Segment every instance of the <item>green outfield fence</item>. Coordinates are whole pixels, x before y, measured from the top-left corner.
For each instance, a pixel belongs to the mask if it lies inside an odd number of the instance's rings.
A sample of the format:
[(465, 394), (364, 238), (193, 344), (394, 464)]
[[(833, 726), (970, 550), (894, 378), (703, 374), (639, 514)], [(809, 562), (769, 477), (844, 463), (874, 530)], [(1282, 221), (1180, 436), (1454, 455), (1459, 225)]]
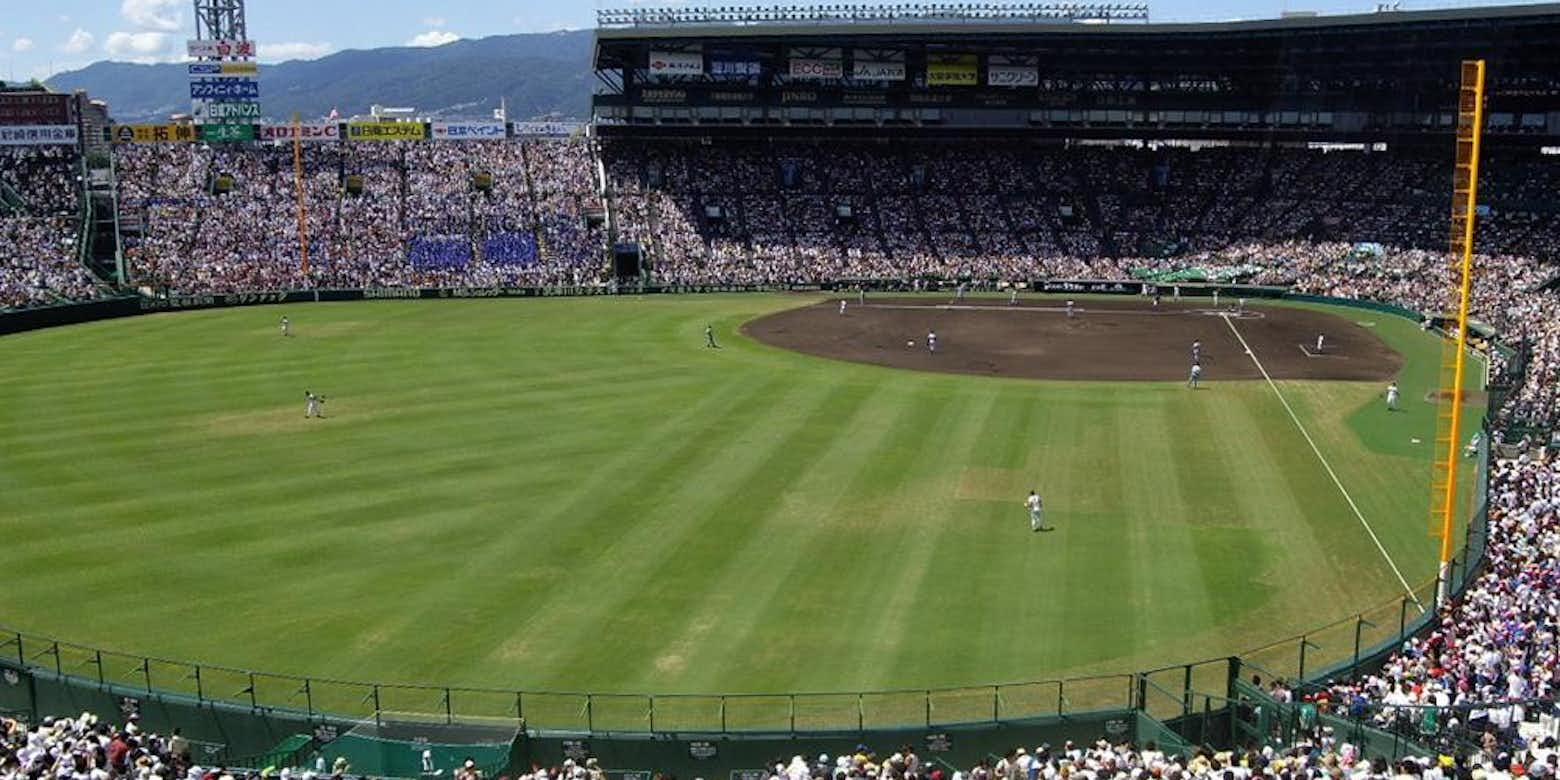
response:
[[(148, 716), (148, 728), (182, 727), (188, 737), (211, 744), (227, 759), (262, 756), (299, 735), (328, 731), (321, 745), (355, 729), (487, 729), (523, 731), (530, 739), (553, 739), (564, 752), (578, 747), (578, 737), (595, 738), (597, 753), (606, 742), (698, 736), (749, 739), (845, 739), (844, 735), (902, 734), (932, 730), (997, 733), (1038, 724), (1106, 729), (1105, 734), (1159, 734), (1165, 746), (1270, 733), (1270, 724), (1241, 730), (1236, 714), (1264, 695), (1251, 676), (1303, 684), (1367, 670), (1434, 618), (1435, 582), (1426, 582), (1409, 592), (1312, 630), (1232, 656), (1138, 672), (957, 687), (867, 691), (752, 694), (677, 694), (524, 690), (342, 680), (282, 674), (149, 656), (83, 645), (23, 631), (0, 628), (0, 710), (39, 716), (89, 711), (110, 719), (132, 709)], [(409, 298), (536, 297), (577, 294), (768, 291), (819, 287), (722, 286), (695, 288), (412, 289), (284, 292), (126, 298), (0, 315), (0, 333), (156, 311), (293, 302)], [(1484, 559), (1489, 449), (1481, 453), (1476, 508), (1450, 572), (1451, 592), (1457, 593), (1477, 574)], [(1031, 289), (1072, 294), (1142, 294), (1139, 282), (1045, 282)], [(1277, 297), (1283, 289), (1182, 284), (1182, 295), (1206, 294), (1216, 289), (1231, 297)], [(1355, 306), (1417, 319), (1414, 312), (1366, 302), (1293, 295), (1299, 300)], [(871, 289), (907, 290), (903, 282)]]

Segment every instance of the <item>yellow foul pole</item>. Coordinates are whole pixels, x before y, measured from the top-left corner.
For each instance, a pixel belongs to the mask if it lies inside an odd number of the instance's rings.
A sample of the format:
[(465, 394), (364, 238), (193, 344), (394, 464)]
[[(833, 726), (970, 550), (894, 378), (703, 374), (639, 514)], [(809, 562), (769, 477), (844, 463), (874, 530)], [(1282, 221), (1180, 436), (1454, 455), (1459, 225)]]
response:
[(1443, 415), (1444, 436), (1438, 434), (1436, 443), (1445, 449), (1439, 454), (1437, 466), (1444, 467), (1444, 474), (1437, 474), (1437, 483), (1442, 489), (1436, 505), (1431, 508), (1440, 515), (1440, 545), (1438, 585), (1438, 601), (1448, 597), (1457, 504), (1459, 450), (1464, 393), (1469, 309), (1472, 290), (1472, 266), (1484, 105), (1485, 60), (1462, 62), (1456, 140), (1457, 145), (1452, 216), (1451, 256), (1458, 259), (1457, 308), (1454, 352), (1450, 387), (1440, 387), (1442, 408), (1450, 408)]
[(292, 118), (293, 154), (294, 159), (296, 199), (297, 203), (298, 233), (302, 274), (306, 278), (310, 272), (310, 267), (304, 173), (302, 155), (302, 133), (299, 113), (294, 113)]

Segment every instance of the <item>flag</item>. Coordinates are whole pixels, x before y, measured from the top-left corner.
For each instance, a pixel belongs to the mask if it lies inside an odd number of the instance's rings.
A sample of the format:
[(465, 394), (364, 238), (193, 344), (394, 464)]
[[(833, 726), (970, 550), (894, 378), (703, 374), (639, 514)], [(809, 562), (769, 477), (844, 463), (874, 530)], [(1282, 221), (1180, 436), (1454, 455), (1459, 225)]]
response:
[(333, 107), (328, 117), (329, 120), (335, 120), (339, 119), (339, 112), (336, 107)]

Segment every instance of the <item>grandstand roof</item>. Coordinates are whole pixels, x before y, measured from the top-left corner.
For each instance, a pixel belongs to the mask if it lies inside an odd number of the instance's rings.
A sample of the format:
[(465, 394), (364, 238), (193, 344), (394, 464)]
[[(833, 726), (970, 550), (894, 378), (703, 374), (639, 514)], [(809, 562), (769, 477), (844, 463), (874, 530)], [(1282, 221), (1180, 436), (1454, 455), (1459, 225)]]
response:
[(1560, 20), (1560, 2), (1542, 4), (1311, 16), (1219, 22), (1196, 22), (1129, 24), (1083, 24), (1063, 21), (1005, 22), (955, 22), (933, 23), (923, 21), (848, 23), (812, 23), (808, 22), (650, 26), (598, 28), (595, 33), (600, 40), (626, 39), (743, 38), (898, 35), (911, 34), (970, 37), (1042, 33), (1124, 36), (1181, 34), (1297, 32), (1346, 28), (1483, 23), (1551, 18)]

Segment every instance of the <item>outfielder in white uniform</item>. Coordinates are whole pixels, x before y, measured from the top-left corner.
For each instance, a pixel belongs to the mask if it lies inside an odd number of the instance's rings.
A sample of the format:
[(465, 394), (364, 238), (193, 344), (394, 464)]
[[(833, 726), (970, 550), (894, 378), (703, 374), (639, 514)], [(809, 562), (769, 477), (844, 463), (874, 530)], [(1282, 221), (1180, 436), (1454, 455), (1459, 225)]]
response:
[(1389, 411), (1398, 411), (1399, 388), (1396, 383), (1390, 383), (1386, 391), (1386, 404)]
[(280, 318), (280, 324), (281, 334), (285, 337), (290, 336), (290, 319), (285, 315)]
[(846, 312), (847, 302), (844, 298), (839, 301), (839, 315), (844, 316)]
[(1190, 370), (1190, 374), (1187, 385), (1190, 389), (1196, 389), (1199, 387), (1200, 375), (1202, 371), (1201, 367), (1199, 363), (1193, 363)]
[(1046, 530), (1043, 521), (1043, 505), (1042, 500), (1037, 491), (1032, 490), (1026, 500), (1025, 504), (1029, 517), (1032, 532), (1036, 532)]
[(306, 398), (307, 404), (305, 418), (318, 418), (323, 419), (322, 405), (325, 398), (306, 390)]

